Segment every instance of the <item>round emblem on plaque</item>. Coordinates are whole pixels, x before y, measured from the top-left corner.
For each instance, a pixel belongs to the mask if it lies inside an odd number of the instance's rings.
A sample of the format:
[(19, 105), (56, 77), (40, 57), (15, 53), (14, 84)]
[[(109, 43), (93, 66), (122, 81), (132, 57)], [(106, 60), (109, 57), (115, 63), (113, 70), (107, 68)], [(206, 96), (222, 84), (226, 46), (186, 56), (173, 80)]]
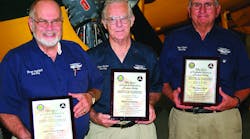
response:
[(195, 63), (191, 62), (189, 64), (189, 68), (193, 69), (195, 67)]
[(45, 107), (41, 104), (38, 104), (37, 106), (37, 110), (42, 111), (44, 108)]
[(118, 81), (123, 81), (124, 79), (125, 78), (121, 75), (120, 74), (117, 78)]

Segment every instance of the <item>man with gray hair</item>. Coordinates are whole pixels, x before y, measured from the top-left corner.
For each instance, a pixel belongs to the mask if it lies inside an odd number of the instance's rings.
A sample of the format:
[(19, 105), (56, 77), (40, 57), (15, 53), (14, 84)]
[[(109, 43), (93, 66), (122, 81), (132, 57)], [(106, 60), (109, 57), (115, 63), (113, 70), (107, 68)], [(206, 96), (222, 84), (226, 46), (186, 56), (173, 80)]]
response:
[[(64, 138), (71, 139), (83, 139), (87, 132), (89, 127), (89, 111), (93, 103), (94, 99), (98, 100), (101, 94), (102, 76), (85, 51), (81, 47), (81, 46), (71, 41), (61, 40), (63, 22), (60, 5), (54, 0), (35, 0), (31, 7), (28, 21), (30, 29), (33, 35), (33, 39), (22, 45), (9, 51), (6, 55), (1, 63), (0, 74), (0, 119), (2, 124), (10, 131), (12, 135), (19, 139), (30, 139), (34, 138), (32, 133), (32, 113), (31, 111), (30, 100), (39, 98), (45, 100), (57, 97), (68, 97), (72, 98), (72, 127), (74, 131), (71, 135), (70, 130), (70, 123), (65, 120), (66, 118), (61, 115), (65, 113), (60, 108), (66, 108), (62, 107), (51, 110), (51, 107), (47, 107), (41, 104), (37, 109), (49, 112), (38, 115), (46, 115), (38, 120), (50, 124), (46, 124), (50, 127), (43, 127), (38, 129), (44, 129), (38, 138), (47, 138), (60, 139)], [(55, 115), (47, 116), (52, 113)], [(65, 123), (59, 122), (58, 121), (65, 121)], [(66, 103), (61, 102), (62, 105)], [(37, 128), (34, 127), (35, 132)]]
[[(189, 0), (188, 11), (192, 24), (176, 30), (166, 37), (160, 59), (160, 63), (163, 80), (163, 88), (162, 92), (175, 104), (171, 111), (169, 117), (169, 139), (242, 139), (242, 127), (241, 116), (238, 108), (239, 104), (249, 96), (250, 90), (250, 62), (244, 45), (240, 40), (238, 36), (232, 32), (215, 25), (215, 20), (220, 14), (221, 7), (217, 0)], [(212, 65), (209, 63), (203, 67), (196, 67), (203, 64), (202, 59), (210, 59), (218, 59), (218, 63)], [(189, 58), (188, 61), (197, 61), (188, 66), (184, 65), (184, 58)], [(215, 76), (216, 72), (209, 74), (216, 64), (218, 67), (218, 76)], [(186, 79), (190, 77), (183, 73), (186, 70), (190, 71), (186, 74), (193, 72), (191, 79)], [(218, 78), (218, 84), (208, 84), (216, 81)], [(190, 88), (183, 86), (188, 83)], [(192, 68), (198, 71), (191, 71)], [(189, 100), (184, 102), (184, 98)], [(211, 101), (207, 101), (209, 97)]]
[[(159, 65), (156, 54), (150, 47), (135, 41), (131, 38), (130, 29), (133, 25), (135, 18), (127, 0), (106, 0), (102, 15), (102, 22), (109, 34), (109, 41), (101, 44), (89, 50), (88, 53), (94, 61), (104, 77), (104, 82), (102, 95), (100, 100), (96, 102), (90, 113), (91, 120), (89, 132), (85, 139), (156, 139), (156, 129), (153, 121), (155, 120), (156, 116), (154, 108), (154, 104), (159, 100), (160, 96), (161, 86), (159, 70)], [(148, 111), (149, 111), (149, 119), (145, 121), (139, 120), (138, 119), (130, 121), (130, 120), (121, 121), (112, 119), (111, 114), (111, 97), (112, 93), (111, 82), (111, 69), (119, 69), (142, 70), (149, 70), (149, 92), (147, 92), (149, 97), (149, 104), (145, 103)], [(124, 103), (126, 108), (135, 108), (134, 111), (138, 108), (139, 103), (145, 104), (143, 102), (137, 100), (133, 105)], [(136, 94), (133, 99), (131, 100), (136, 100)], [(114, 104), (118, 106), (118, 103)]]

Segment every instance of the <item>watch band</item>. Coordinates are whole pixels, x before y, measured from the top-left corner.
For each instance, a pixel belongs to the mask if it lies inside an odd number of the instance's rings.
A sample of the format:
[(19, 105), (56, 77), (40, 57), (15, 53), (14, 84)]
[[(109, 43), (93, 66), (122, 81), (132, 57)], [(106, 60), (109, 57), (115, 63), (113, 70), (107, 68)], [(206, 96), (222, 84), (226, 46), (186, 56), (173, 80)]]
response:
[(88, 94), (90, 94), (92, 98), (92, 105), (95, 103), (96, 99), (93, 93), (94, 92), (89, 91)]
[(233, 96), (233, 98), (236, 98), (238, 102), (238, 105), (237, 103), (236, 107), (237, 109), (240, 105), (241, 100), (240, 99), (238, 96)]

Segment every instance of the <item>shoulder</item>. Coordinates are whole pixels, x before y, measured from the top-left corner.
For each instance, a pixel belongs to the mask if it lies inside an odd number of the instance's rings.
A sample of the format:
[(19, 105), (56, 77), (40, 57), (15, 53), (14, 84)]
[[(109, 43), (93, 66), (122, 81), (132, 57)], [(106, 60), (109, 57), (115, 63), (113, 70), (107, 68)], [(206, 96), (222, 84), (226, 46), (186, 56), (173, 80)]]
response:
[(27, 55), (29, 53), (30, 53), (31, 50), (34, 42), (32, 41), (28, 41), (30, 42), (27, 42), (15, 48), (9, 50), (5, 56), (5, 58), (14, 58), (14, 56), (17, 57), (15, 56), (19, 56), (19, 57)]
[(71, 41), (65, 40), (61, 40), (61, 42), (60, 40), (61, 46), (64, 52), (65, 49), (66, 51), (72, 53), (76, 56), (78, 57), (82, 57), (82, 56), (86, 57), (87, 53), (78, 43)]
[(1, 62), (2, 68), (9, 68), (11, 70), (18, 70), (19, 68), (20, 67), (24, 65), (25, 61), (30, 61), (30, 54), (31, 54), (34, 47), (33, 44), (35, 42), (30, 41), (8, 51), (6, 55), (3, 58)]
[(235, 32), (231, 30), (222, 28), (222, 27), (217, 26), (213, 29), (215, 30), (213, 34), (219, 43), (220, 42), (222, 44), (227, 46), (230, 47), (240, 46), (244, 47), (243, 39), (240, 36), (240, 34), (238, 34)]
[(188, 25), (178, 28), (175, 29), (169, 32), (169, 35), (178, 35), (187, 34), (191, 33), (194, 29), (193, 29), (192, 25)]
[(142, 55), (144, 57), (149, 57), (154, 56), (152, 57), (157, 57), (157, 54), (156, 53), (151, 46), (149, 46), (140, 42), (134, 41), (132, 41), (132, 51), (133, 49), (134, 53), (138, 53), (138, 55)]
[(235, 34), (237, 33), (232, 31), (232, 30), (221, 28), (223, 27), (215, 26), (215, 34), (216, 34), (221, 37), (223, 38), (232, 39), (239, 39), (239, 35), (237, 34)]
[(88, 49), (87, 52), (89, 55), (94, 55), (92, 56), (97, 55), (103, 55), (107, 48), (108, 46), (109, 48), (109, 44), (104, 42), (100, 44), (95, 47)]
[(193, 29), (192, 25), (189, 25), (185, 26), (178, 28), (175, 29), (166, 33), (165, 34), (165, 41), (164, 39), (165, 43), (167, 41), (172, 41), (183, 40), (183, 41), (187, 40), (191, 41), (190, 40), (193, 35), (194, 33), (195, 35), (194, 27)]
[(62, 46), (64, 46), (68, 47), (72, 49), (79, 49), (83, 50), (83, 48), (77, 43), (72, 41), (66, 40), (61, 40), (60, 42)]
[(149, 46), (143, 43), (136, 41), (132, 41), (132, 45), (136, 47), (133, 48), (146, 52), (151, 52), (149, 53), (153, 52), (153, 49)]

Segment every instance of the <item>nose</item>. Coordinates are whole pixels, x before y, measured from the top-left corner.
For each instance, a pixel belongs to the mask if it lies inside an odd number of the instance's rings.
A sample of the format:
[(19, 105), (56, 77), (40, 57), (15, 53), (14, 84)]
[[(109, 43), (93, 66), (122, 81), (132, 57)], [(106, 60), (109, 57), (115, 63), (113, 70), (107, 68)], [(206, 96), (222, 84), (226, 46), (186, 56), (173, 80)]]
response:
[(48, 22), (46, 28), (51, 30), (52, 28), (53, 30), (53, 26), (52, 22)]
[(116, 26), (118, 27), (122, 26), (122, 22), (121, 19), (116, 19)]
[(206, 8), (204, 4), (203, 3), (200, 7), (199, 11), (203, 13), (206, 12)]

